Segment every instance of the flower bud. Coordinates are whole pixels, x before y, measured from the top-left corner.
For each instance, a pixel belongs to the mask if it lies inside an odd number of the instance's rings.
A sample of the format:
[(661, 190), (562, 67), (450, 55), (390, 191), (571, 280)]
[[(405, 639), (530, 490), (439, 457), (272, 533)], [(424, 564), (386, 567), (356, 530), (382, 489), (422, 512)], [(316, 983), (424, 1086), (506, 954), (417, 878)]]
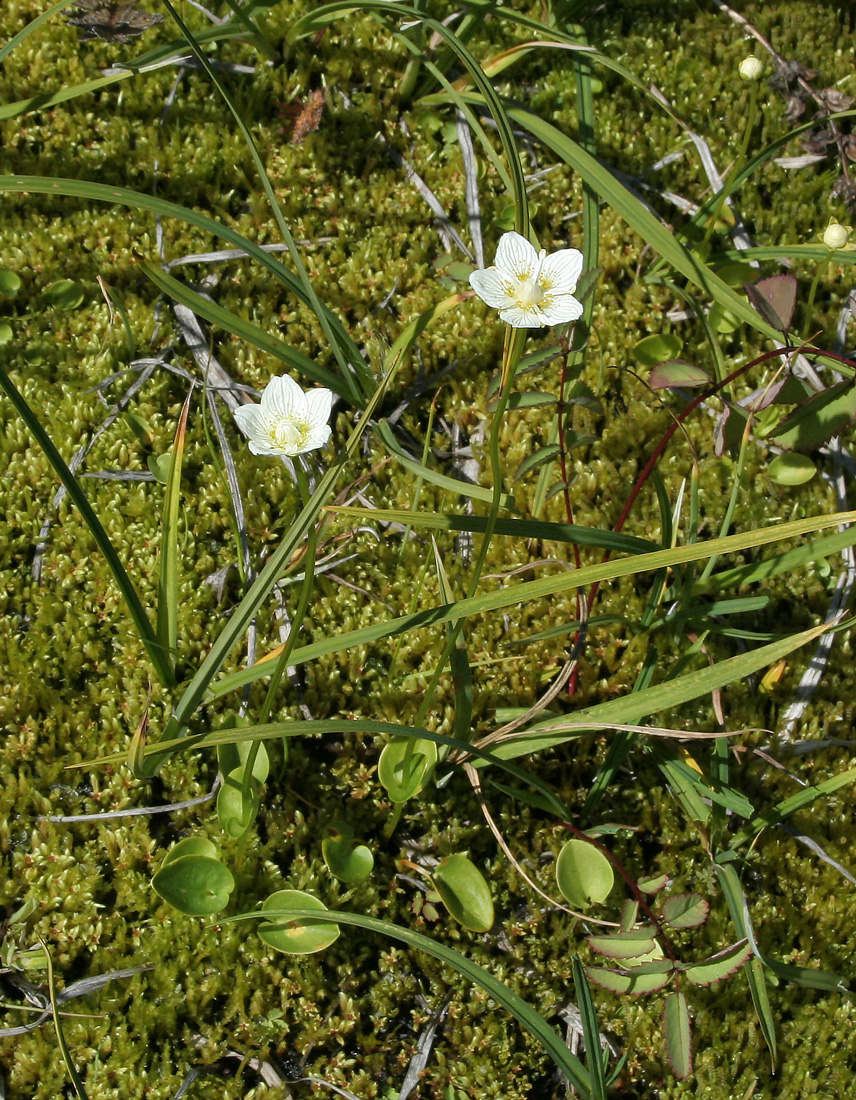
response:
[(822, 235), (822, 240), (825, 245), (832, 250), (842, 249), (846, 246), (850, 233), (847, 227), (833, 220), (832, 219)]
[(757, 81), (763, 72), (763, 64), (759, 59), (753, 56), (748, 56), (740, 63), (738, 71), (741, 77), (748, 81)]

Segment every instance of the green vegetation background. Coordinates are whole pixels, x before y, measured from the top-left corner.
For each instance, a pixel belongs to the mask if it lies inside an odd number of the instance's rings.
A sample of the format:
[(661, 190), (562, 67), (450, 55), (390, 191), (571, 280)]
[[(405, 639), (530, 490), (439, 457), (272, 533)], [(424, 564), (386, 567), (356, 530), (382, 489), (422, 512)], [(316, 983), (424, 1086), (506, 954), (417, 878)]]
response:
[[(571, 957), (578, 944), (564, 916), (544, 910), (497, 851), (463, 778), (410, 807), (392, 842), (379, 839), (386, 812), (371, 773), (379, 747), (342, 738), (295, 744), (285, 769), (270, 781), (256, 831), (239, 844), (220, 836), (210, 803), (177, 813), (68, 824), (45, 818), (185, 800), (209, 791), (217, 764), (207, 755), (173, 760), (152, 784), (135, 783), (123, 767), (67, 767), (125, 747), (146, 706), (146, 660), (79, 515), (62, 504), (46, 539), (40, 584), (31, 577), (36, 545), (57, 484), (48, 464), (4, 401), (0, 547), (3, 744), (0, 760), (0, 894), (10, 909), (33, 897), (38, 915), (4, 944), (7, 961), (41, 935), (50, 949), (61, 985), (121, 967), (154, 967), (70, 1004), (64, 1030), (92, 1100), (173, 1097), (194, 1065), (208, 1067), (186, 1094), (196, 1098), (316, 1095), (309, 1082), (266, 1090), (252, 1073), (228, 1079), (226, 1054), (275, 1059), (290, 1077), (317, 1076), (362, 1098), (395, 1097), (428, 1015), (448, 998), (448, 1014), (415, 1095), (430, 1100), (546, 1098), (563, 1094), (547, 1062), (510, 1020), (434, 961), (347, 931), (324, 955), (296, 960), (268, 953), (247, 924), (219, 927), (181, 916), (161, 903), (148, 884), (155, 865), (176, 838), (205, 831), (220, 845), (237, 876), (234, 912), (287, 885), (431, 932), (466, 951), (554, 1019), (573, 998)], [(403, 62), (375, 21), (351, 16), (336, 30), (290, 49), (286, 62), (268, 66), (249, 45), (229, 43), (218, 56), (254, 68), (227, 78), (256, 139), (319, 294), (344, 320), (374, 361), (408, 320), (444, 296), (433, 265), (444, 250), (426, 205), (376, 137), (381, 132), (421, 174), (459, 226), (466, 226), (463, 164), (446, 116), (398, 110), (394, 89)], [(63, 197), (4, 196), (0, 210), (0, 265), (18, 272), (24, 287), (0, 309), (15, 335), (4, 351), (14, 378), (68, 459), (91, 435), (132, 376), (96, 388), (135, 357), (161, 357), (194, 371), (166, 303), (137, 272), (136, 257), (171, 259), (221, 246), (185, 225)], [(2, 124), (2, 171), (76, 177), (135, 188), (208, 212), (264, 245), (277, 239), (247, 153), (203, 73), (184, 69), (168, 113), (172, 67)], [(856, 1065), (852, 1000), (794, 987), (771, 988), (783, 1063), (774, 1078), (741, 976), (693, 995), (697, 1066), (690, 1082), (675, 1082), (663, 1058), (658, 1000), (596, 996), (602, 1027), (631, 1052), (621, 1095), (646, 1098), (845, 1097)], [(668, 298), (638, 282), (644, 247), (604, 208), (599, 299), (586, 378), (605, 405), (572, 491), (577, 523), (605, 526), (617, 517), (621, 495), (670, 421), (625, 366), (635, 340), (667, 328)], [(729, 21), (703, 3), (603, 4), (588, 25), (591, 42), (661, 89), (711, 144), (720, 168), (733, 156), (744, 105), (735, 67), (751, 48)], [(787, 961), (847, 970), (856, 938), (854, 890), (836, 871), (781, 832), (763, 838), (754, 858), (753, 919), (765, 946)], [(188, 667), (200, 656), (239, 593), (234, 569), (220, 600), (205, 579), (235, 561), (226, 492), (208, 449), (196, 401), (183, 501), (184, 542), (181, 635)], [(412, 722), (443, 637), (425, 632), (390, 649), (361, 650), (307, 667), (303, 701), (316, 718), (338, 713)], [(336, 576), (319, 578), (310, 624), (316, 638), (408, 610), (427, 547), (358, 531)], [(433, 443), (451, 451), (453, 430), (477, 440), (503, 331), (478, 302), (467, 302), (421, 345), (427, 375), (448, 367)], [(642, 759), (604, 807), (604, 817), (640, 830), (616, 848), (634, 874), (669, 871), (677, 887), (715, 893), (697, 840)], [(479, 713), (531, 702), (563, 656), (562, 638), (517, 652), (500, 644), (577, 617), (572, 599), (562, 598), (473, 629)], [(420, 893), (395, 871), (407, 852), (437, 854), (466, 847), (489, 873), (499, 921), (487, 937), (413, 915)], [(772, 167), (738, 199), (755, 239), (771, 243), (810, 239), (827, 224), (835, 170), (828, 163), (795, 173)], [(89, 80), (139, 47), (81, 41), (59, 18), (8, 58), (0, 75), (4, 103)], [(317, 325), (247, 260), (177, 269), (217, 299), (327, 364)], [(638, 175), (685, 141), (649, 101), (606, 72), (597, 102), (599, 155), (624, 172)], [(841, 30), (834, 4), (790, 1), (743, 8), (783, 55), (823, 71), (824, 87), (852, 73), (853, 38)], [(187, 383), (159, 368), (131, 405), (152, 433), (146, 444), (119, 417), (87, 455), (84, 471), (141, 471), (169, 446)], [(85, 487), (144, 594), (154, 594), (160, 485), (88, 478)], [(56, 1100), (68, 1087), (53, 1031), (48, 1027), (0, 1043), (10, 1100)], [(295, 509), (295, 495), (279, 464), (239, 453), (253, 553), (271, 545)], [(578, 244), (579, 182), (533, 147), (526, 170), (546, 169), (532, 198), (542, 242)], [(376, 873), (349, 901), (322, 867), (321, 826), (342, 809), (376, 851)], [(493, 791), (488, 798), (512, 848), (550, 890), (550, 861), (566, 835), (540, 814)], [(574, 82), (568, 61), (547, 50), (514, 72), (513, 92), (574, 134)], [(757, 524), (835, 508), (825, 482), (787, 491), (770, 483), (756, 454), (736, 522)], [(579, 694), (588, 703), (630, 689), (639, 664), (631, 634), (594, 634)], [(799, 736), (847, 735), (852, 714), (850, 648), (842, 641)], [(827, 607), (823, 576), (784, 578), (754, 629), (809, 626)], [(539, 762), (540, 773), (576, 806), (602, 758), (603, 742), (590, 738)], [(773, 727), (802, 670), (794, 661), (772, 697), (739, 686), (728, 693), (729, 725)], [(853, 846), (853, 801), (845, 791), (809, 821), (813, 837), (846, 866)], [(378, 506), (409, 507), (415, 483), (376, 451), (357, 474), (378, 463), (363, 491)], [(212, 333), (216, 355), (237, 381), (261, 388), (273, 365), (226, 334)], [(721, 514), (729, 464), (713, 457), (709, 423), (694, 428), (710, 522)], [(329, 91), (320, 130), (292, 147), (287, 105), (323, 84)], [(504, 452), (511, 472), (537, 442), (546, 424), (532, 411), (509, 417)], [(695, 197), (704, 189), (695, 158), (688, 155), (648, 178), (656, 185)], [(486, 250), (491, 255), (507, 200), (489, 174), (481, 181)], [(790, 779), (747, 763), (744, 788), (769, 801), (794, 791)], [(83, 284), (86, 301), (73, 311), (46, 306), (42, 292), (66, 277)], [(795, 764), (803, 778), (848, 766), (845, 750), (824, 749)], [(270, 10), (262, 25), (276, 46), (303, 7), (287, 1)], [(730, 940), (722, 904), (691, 948), (701, 954)], [(690, 449), (676, 442), (662, 468), (671, 491), (690, 470)], [(762, 91), (764, 141), (786, 130), (781, 100)], [(37, 14), (32, 0), (4, 4), (4, 39)], [(631, 611), (640, 598), (633, 581), (604, 596), (601, 612)], [(823, 298), (828, 340), (850, 284), (831, 281)], [(525, 563), (523, 549), (497, 538), (489, 572)], [(431, 392), (411, 403), (402, 421), (422, 443)], [(98, 278), (110, 285), (127, 313), (134, 346), (100, 293)], [(483, 35), (484, 57), (510, 43), (497, 23)], [(460, 504), (423, 487), (420, 507), (448, 510)], [(628, 531), (645, 535), (657, 512), (643, 504)], [(448, 542), (446, 564), (455, 582), (467, 569)], [(270, 613), (260, 623), (262, 650), (278, 640)], [(679, 716), (691, 726), (710, 721), (706, 703)], [(424, 576), (419, 599), (436, 602), (435, 580)], [(155, 693), (151, 721), (162, 720), (165, 701)], [(166, 23), (141, 43), (172, 36)], [(281, 713), (299, 714), (293, 693)]]

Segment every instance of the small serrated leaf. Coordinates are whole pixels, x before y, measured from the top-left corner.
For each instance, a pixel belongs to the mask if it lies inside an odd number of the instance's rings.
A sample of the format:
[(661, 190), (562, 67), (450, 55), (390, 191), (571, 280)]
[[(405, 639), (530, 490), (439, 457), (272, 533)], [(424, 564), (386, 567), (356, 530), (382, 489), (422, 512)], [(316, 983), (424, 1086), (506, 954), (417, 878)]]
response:
[(588, 943), (594, 951), (607, 957), (618, 959), (626, 959), (637, 958), (648, 954), (656, 949), (656, 940), (651, 927), (607, 935), (597, 935), (587, 937)]
[(692, 1069), (692, 1050), (690, 1017), (686, 999), (682, 993), (678, 992), (667, 995), (664, 1010), (664, 1024), (667, 1056), (676, 1076), (682, 1079), (688, 1077)]
[(752, 950), (750, 945), (745, 941), (729, 947), (713, 956), (685, 968), (684, 972), (688, 980), (697, 986), (709, 986), (732, 975), (744, 965), (752, 956)]
[(628, 898), (622, 903), (620, 919), (620, 927), (621, 931), (630, 931), (636, 922), (639, 906), (638, 902)]
[(637, 887), (643, 893), (650, 895), (654, 895), (664, 888), (668, 881), (668, 874), (662, 874), (655, 876), (641, 879), (637, 881)]
[(684, 893), (667, 898), (662, 905), (661, 914), (663, 920), (675, 928), (687, 928), (699, 926), (704, 923), (710, 913), (710, 904), (701, 896), (694, 893)]
[(640, 973), (595, 966), (586, 967), (586, 974), (590, 981), (604, 989), (620, 994), (639, 995), (658, 991), (666, 986), (671, 979), (673, 967), (669, 964), (668, 969), (660, 973)]
[(547, 462), (552, 461), (560, 452), (560, 448), (558, 444), (550, 444), (540, 448), (529, 455), (522, 461), (515, 472), (514, 477), (515, 481), (521, 479), (525, 474)]

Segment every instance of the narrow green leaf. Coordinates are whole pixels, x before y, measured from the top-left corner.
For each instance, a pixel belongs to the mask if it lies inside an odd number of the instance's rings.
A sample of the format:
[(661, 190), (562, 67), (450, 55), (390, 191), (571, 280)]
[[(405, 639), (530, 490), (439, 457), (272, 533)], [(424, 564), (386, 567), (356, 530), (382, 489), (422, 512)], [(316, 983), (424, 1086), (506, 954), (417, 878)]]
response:
[(156, 634), (163, 649), (175, 662), (178, 640), (179, 578), (179, 522), (180, 486), (187, 431), (187, 424), (192, 394), (192, 388), (186, 398), (180, 413), (174, 439), (167, 477), (163, 509), (161, 540), (159, 555), (159, 572)]
[(175, 684), (174, 670), (167, 654), (162, 648), (135, 587), (120, 560), (110, 539), (76, 479), (29, 405), (4, 371), (0, 368), (0, 384), (50, 462), (65, 488), (72, 502), (76, 505), (105, 560), (122, 595), (138, 634), (159, 679), (164, 686), (171, 687)]
[(675, 1075), (682, 1079), (688, 1077), (692, 1069), (692, 1056), (691, 1029), (689, 1011), (685, 996), (679, 992), (667, 995), (664, 1011), (664, 1024), (667, 1055)]
[(604, 1065), (601, 1055), (601, 1041), (593, 999), (586, 977), (586, 972), (577, 955), (573, 955), (572, 963), (577, 1005), (582, 1023), (586, 1054), (586, 1064), (591, 1077), (591, 1092), (592, 1100), (607, 1100), (606, 1084), (604, 1072)]
[[(516, 994), (486, 970), (444, 944), (407, 928), (361, 914), (341, 911), (320, 913), (313, 909), (283, 908), (276, 910), (271, 908), (263, 914), (269, 919), (309, 919), (329, 921), (333, 923), (350, 925), (397, 940), (428, 954), (456, 970), (460, 975), (486, 992), (491, 998), (508, 1011), (545, 1049), (558, 1068), (567, 1076), (583, 1100), (590, 1100), (592, 1095), (590, 1074), (580, 1060), (569, 1050), (562, 1037), (544, 1020), (542, 1016)], [(224, 919), (221, 923), (258, 918), (257, 912)]]
[(799, 810), (803, 809), (819, 799), (833, 793), (837, 790), (856, 781), (856, 768), (850, 768), (818, 784), (809, 786), (777, 804), (769, 810), (758, 815), (742, 830), (733, 837), (731, 844), (734, 849), (752, 840), (765, 828), (777, 825)]

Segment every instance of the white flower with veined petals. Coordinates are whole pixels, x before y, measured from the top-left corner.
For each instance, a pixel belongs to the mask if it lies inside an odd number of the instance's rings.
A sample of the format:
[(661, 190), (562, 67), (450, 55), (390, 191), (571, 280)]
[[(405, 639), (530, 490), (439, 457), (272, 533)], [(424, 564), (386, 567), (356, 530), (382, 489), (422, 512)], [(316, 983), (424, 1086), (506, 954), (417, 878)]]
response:
[(331, 429), (327, 422), (332, 408), (333, 393), (327, 388), (315, 388), (306, 392), (288, 375), (272, 377), (262, 394), (260, 402), (239, 406), (233, 414), (241, 431), (248, 437), (250, 451), (258, 455), (285, 455), (291, 457), (322, 447), (331, 436)]
[(584, 309), (573, 294), (583, 267), (583, 256), (577, 249), (563, 249), (548, 255), (544, 249), (538, 253), (528, 240), (516, 232), (507, 232), (500, 239), (493, 267), (473, 271), (468, 280), (478, 296), (490, 306), (500, 310), (500, 318), (515, 328), (535, 328), (558, 325), (579, 319)]

